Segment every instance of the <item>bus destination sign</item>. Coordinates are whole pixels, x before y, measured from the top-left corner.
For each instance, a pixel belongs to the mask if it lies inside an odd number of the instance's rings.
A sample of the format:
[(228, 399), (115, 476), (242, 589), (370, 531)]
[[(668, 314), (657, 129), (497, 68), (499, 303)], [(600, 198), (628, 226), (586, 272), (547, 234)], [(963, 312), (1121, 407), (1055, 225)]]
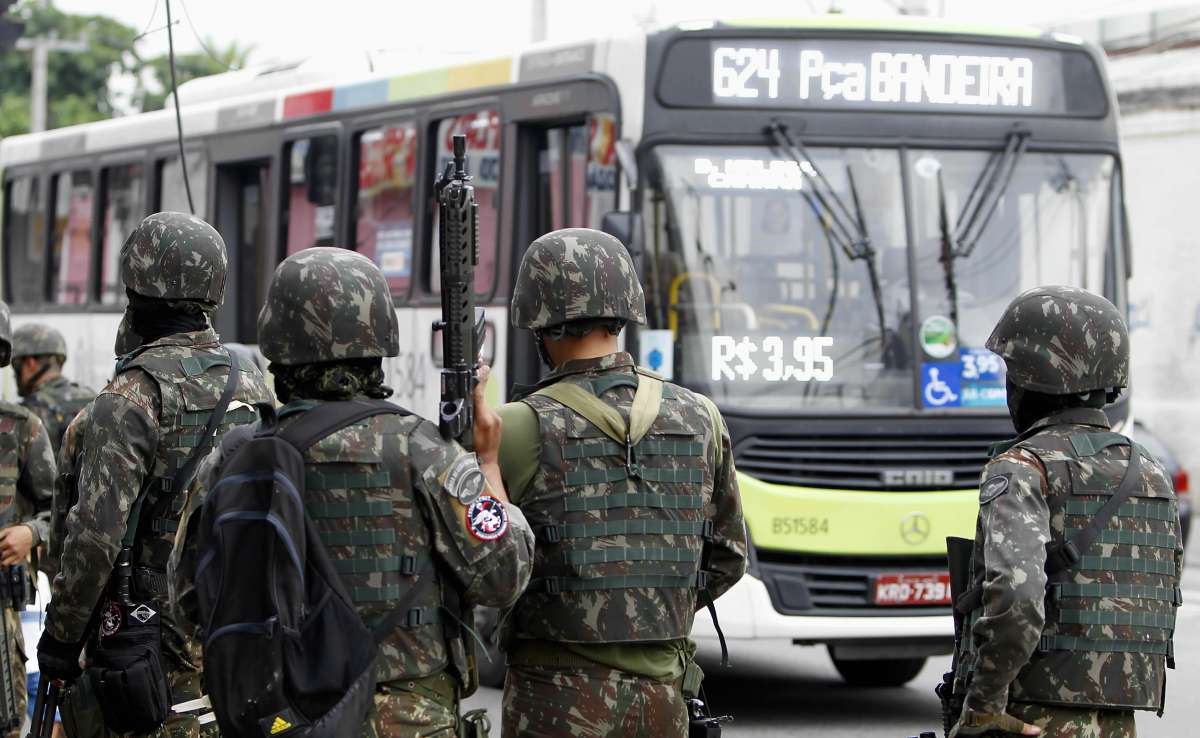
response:
[[(669, 52), (659, 90), (665, 104), (690, 106), (769, 107), (827, 110), (937, 111), (1003, 114), (1103, 115), (1107, 104), (1096, 67), (1084, 49), (1059, 49), (1031, 46), (895, 39), (765, 39), (721, 37), (698, 44), (693, 40), (677, 44)], [(690, 66), (691, 80), (683, 77)], [(696, 74), (702, 63), (706, 73)]]

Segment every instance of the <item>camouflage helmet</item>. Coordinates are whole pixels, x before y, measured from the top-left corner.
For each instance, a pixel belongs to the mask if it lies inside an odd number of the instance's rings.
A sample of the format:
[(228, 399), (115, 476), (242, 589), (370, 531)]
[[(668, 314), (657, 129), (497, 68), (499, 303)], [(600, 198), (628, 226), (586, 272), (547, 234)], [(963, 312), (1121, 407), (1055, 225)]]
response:
[(1013, 300), (1003, 314), (986, 343), (988, 349), (998, 354), (1006, 361), (1008, 380), (1024, 389), (1055, 395), (1082, 393), (1094, 390), (1122, 388), (1128, 384), (1130, 348), (1127, 326), (1119, 310), (1108, 300), (1085, 290), (1066, 286), (1042, 286), (1025, 291)]
[(5, 302), (0, 301), (0, 367), (7, 366), (10, 364), (12, 356), (12, 337), (10, 309)]
[(539, 330), (586, 318), (615, 318), (640, 324), (645, 322), (645, 299), (632, 260), (625, 246), (614, 236), (592, 229), (570, 228), (550, 232), (533, 241), (523, 256), (517, 275), (511, 302), (511, 321), (516, 328)]
[(21, 326), (13, 332), (12, 353), (13, 359), (29, 356), (41, 356), (54, 355), (61, 356), (64, 360), (67, 356), (67, 346), (63, 335), (53, 327), (43, 324), (34, 323)]
[(184, 213), (165, 211), (147, 216), (126, 240), (120, 252), (120, 274), (124, 285), (138, 295), (158, 299), (192, 301), (209, 310), (217, 308), (223, 299), (227, 270), (226, 248), (221, 236), (211, 225), (199, 218)]
[(353, 251), (334, 247), (307, 248), (288, 257), (276, 268), (257, 324), (260, 350), (269, 361), (283, 365), (295, 365), (347, 359), (396, 356), (399, 352), (398, 321), (385, 277), (373, 261)]

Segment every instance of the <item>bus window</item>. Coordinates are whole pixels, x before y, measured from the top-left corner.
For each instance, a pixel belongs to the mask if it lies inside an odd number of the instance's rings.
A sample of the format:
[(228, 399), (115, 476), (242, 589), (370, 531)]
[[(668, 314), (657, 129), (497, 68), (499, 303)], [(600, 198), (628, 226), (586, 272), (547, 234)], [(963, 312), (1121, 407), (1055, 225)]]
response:
[[(435, 167), (435, 175), (440, 175), (448, 162), (452, 161), (452, 137), (456, 134), (465, 134), (467, 142), (467, 170), (471, 176), (478, 205), (478, 226), (479, 260), (475, 275), (475, 290), (482, 295), (491, 295), (496, 271), (498, 220), (501, 130), (498, 110), (480, 110), (440, 121), (437, 125)], [(440, 282), (437, 215), (433, 220), (431, 258), (429, 262), (429, 283), (434, 294), (440, 292)]]
[(539, 234), (567, 227), (598, 228), (604, 214), (614, 209), (616, 201), (615, 122), (610, 114), (598, 114), (590, 117), (586, 124), (547, 129), (543, 132), (539, 157), (539, 197), (538, 210)]
[(139, 164), (128, 164), (107, 168), (104, 172), (104, 202), (100, 297), (102, 304), (118, 304), (124, 300), (124, 292), (119, 273), (119, 257), (121, 247), (128, 236), (138, 225), (144, 216), (144, 183), (143, 166)]
[(63, 172), (54, 178), (54, 216), (51, 249), (50, 295), (54, 303), (69, 305), (83, 305), (89, 300), (89, 281), (93, 256), (92, 241), (94, 192), (92, 172), (88, 171)]
[(283, 221), (285, 256), (313, 246), (334, 246), (338, 156), (336, 135), (331, 134), (289, 142), (286, 147), (284, 161), (288, 162), (287, 195), (285, 202), (286, 211)]
[(5, 199), (6, 211), (4, 216), (7, 271), (9, 278), (9, 299), (15, 303), (36, 303), (42, 300), (41, 288), (44, 264), (45, 245), (43, 236), (44, 210), (40, 196), (39, 180), (35, 177), (20, 177), (9, 182)]
[(412, 122), (369, 129), (360, 134), (358, 141), (358, 175), (354, 238), (355, 249), (373, 260), (383, 271), (393, 295), (397, 297), (407, 296), (411, 281), (412, 267), (415, 197), (415, 176), (417, 149), (417, 127)]
[[(159, 164), (159, 179), (158, 200), (155, 211), (164, 211), (191, 212), (183, 179), (183, 173), (179, 163), (179, 158), (175, 156), (161, 160)], [(186, 155), (187, 171), (195, 209), (195, 215), (204, 218), (207, 187), (207, 160), (203, 153), (198, 151), (188, 151)]]

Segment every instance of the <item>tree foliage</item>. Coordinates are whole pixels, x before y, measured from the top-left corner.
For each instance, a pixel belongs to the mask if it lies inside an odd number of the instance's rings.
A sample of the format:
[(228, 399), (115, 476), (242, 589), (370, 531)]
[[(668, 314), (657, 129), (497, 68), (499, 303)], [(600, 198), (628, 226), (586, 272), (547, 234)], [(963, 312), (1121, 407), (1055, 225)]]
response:
[[(107, 16), (68, 14), (56, 8), (51, 0), (25, 0), (9, 11), (25, 23), (24, 37), (50, 35), (65, 39), (84, 38), (88, 48), (80, 53), (51, 52), (48, 65), (48, 127), (54, 128), (110, 118), (119, 112), (112, 82), (116, 79), (133, 80), (133, 107), (144, 111), (162, 108), (170, 87), (170, 71), (167, 54), (145, 59), (137, 51), (139, 31)], [(31, 52), (12, 49), (0, 55), (0, 137), (28, 132), (30, 123)], [(207, 51), (176, 55), (177, 82), (181, 84), (188, 80), (244, 67), (251, 49), (233, 43), (222, 47), (210, 39), (203, 44)], [(183, 22), (174, 27), (177, 38)]]

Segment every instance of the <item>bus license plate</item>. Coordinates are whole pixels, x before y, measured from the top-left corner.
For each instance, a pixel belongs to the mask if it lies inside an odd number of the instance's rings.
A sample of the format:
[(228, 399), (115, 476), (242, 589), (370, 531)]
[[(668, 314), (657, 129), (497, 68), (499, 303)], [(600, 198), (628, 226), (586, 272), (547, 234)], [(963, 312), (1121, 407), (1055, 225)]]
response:
[(931, 574), (890, 574), (880, 575), (875, 579), (874, 604), (882, 606), (945, 605), (951, 604), (949, 573), (933, 573)]

